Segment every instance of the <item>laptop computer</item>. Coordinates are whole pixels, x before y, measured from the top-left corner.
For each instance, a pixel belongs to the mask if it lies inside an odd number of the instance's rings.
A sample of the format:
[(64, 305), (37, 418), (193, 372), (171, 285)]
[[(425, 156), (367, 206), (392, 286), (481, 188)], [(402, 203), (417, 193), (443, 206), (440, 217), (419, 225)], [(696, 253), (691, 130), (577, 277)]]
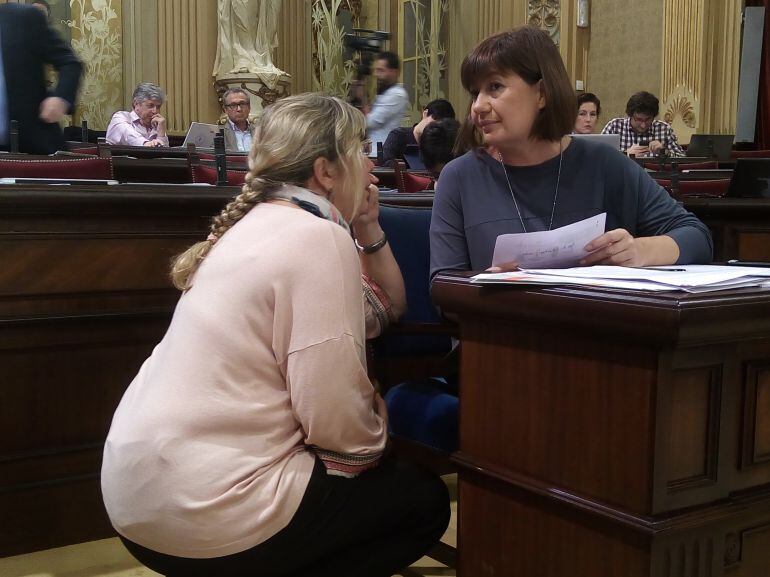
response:
[(419, 145), (410, 144), (404, 149), (403, 157), (408, 169), (413, 170), (427, 170), (420, 155), (419, 149)]
[(186, 147), (190, 143), (195, 144), (196, 148), (214, 148), (214, 137), (220, 132), (221, 126), (196, 122), (192, 122), (188, 130), (184, 141), (181, 147)]
[(770, 159), (754, 158), (737, 158), (735, 167), (727, 196), (731, 197), (754, 198), (770, 198)]
[(604, 143), (620, 151), (620, 146), (621, 134), (580, 134), (574, 133), (569, 136), (576, 138), (591, 140), (598, 142)]
[(716, 158), (723, 161), (730, 160), (730, 155), (734, 139), (734, 134), (693, 134), (686, 151), (686, 156), (691, 157), (699, 157)]

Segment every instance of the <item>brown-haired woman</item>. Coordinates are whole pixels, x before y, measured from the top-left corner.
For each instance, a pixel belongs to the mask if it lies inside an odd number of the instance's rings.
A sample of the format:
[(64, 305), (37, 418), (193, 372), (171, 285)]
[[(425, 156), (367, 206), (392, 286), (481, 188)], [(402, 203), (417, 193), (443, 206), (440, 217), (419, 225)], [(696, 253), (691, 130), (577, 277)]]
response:
[(501, 234), (549, 230), (606, 212), (606, 232), (589, 243), (583, 264), (609, 264), (638, 266), (711, 261), (712, 247), (709, 231), (697, 218), (683, 209), (634, 162), (604, 144), (569, 138), (576, 117), (576, 98), (557, 48), (546, 33), (529, 26), (493, 35), (480, 43), (463, 61), (461, 71), (462, 84), (472, 97), (471, 118), (476, 129), (475, 149), (450, 162), (442, 172), (435, 195), (431, 228), (431, 278), (442, 269), (484, 270), (490, 266), (496, 238)]
[[(263, 111), (249, 158), (250, 171), (242, 192), (214, 219), (209, 237), (180, 256), (173, 267), (174, 283), (184, 290), (166, 334), (130, 385), (116, 411), (104, 450), (102, 485), (107, 514), (129, 550), (143, 563), (166, 576), (389, 576), (420, 557), (440, 538), (449, 520), (448, 492), (440, 479), (381, 456), (388, 438), (384, 405), (367, 377), (365, 358), (365, 308), (371, 309), (370, 324), (387, 323), (388, 308), (403, 309), (403, 283), (378, 221), (377, 193), (366, 148), (364, 116), (345, 102), (329, 96), (306, 94), (284, 98)], [(375, 280), (365, 285), (362, 297), (361, 271)]]

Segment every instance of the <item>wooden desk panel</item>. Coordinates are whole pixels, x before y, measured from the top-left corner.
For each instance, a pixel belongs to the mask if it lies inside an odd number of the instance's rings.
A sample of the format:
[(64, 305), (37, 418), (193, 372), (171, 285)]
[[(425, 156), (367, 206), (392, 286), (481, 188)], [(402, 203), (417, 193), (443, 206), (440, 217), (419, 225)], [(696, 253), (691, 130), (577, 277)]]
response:
[(0, 251), (5, 261), (0, 270), (0, 509), (0, 557), (115, 535), (103, 510), (99, 482), (103, 444), (114, 411), (128, 383), (165, 332), (179, 293), (169, 285), (168, 268), (171, 256), (207, 235), (208, 223), (234, 193), (232, 189), (177, 187), (72, 187), (22, 185), (0, 187)]
[(770, 292), (751, 289), (700, 296), (671, 293), (650, 295), (576, 288), (479, 287), (461, 277), (442, 275), (434, 282), (434, 297), (443, 310), (459, 314), (461, 330), (460, 449), (454, 459), (460, 467), (459, 575), (642, 576), (767, 575), (756, 568), (770, 565), (770, 511), (770, 441), (763, 436), (770, 428), (770, 413), (764, 405), (770, 397)]
[(753, 261), (770, 261), (770, 199), (728, 198), (709, 199), (705, 198), (688, 198), (683, 201), (685, 207), (701, 219), (712, 231), (715, 250), (714, 261), (721, 262), (731, 259)]

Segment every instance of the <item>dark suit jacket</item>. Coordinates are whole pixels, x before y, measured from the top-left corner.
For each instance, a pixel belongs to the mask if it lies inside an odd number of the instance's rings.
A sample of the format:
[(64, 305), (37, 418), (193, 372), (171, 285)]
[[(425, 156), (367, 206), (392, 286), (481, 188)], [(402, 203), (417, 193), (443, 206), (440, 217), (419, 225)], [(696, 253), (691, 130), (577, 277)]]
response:
[[(20, 151), (32, 153), (49, 154), (64, 148), (64, 140), (59, 123), (45, 123), (39, 117), (40, 104), (47, 96), (58, 96), (70, 103), (70, 112), (74, 105), (82, 68), (81, 64), (70, 48), (48, 24), (40, 10), (32, 6), (13, 3), (0, 5), (0, 52), (2, 56), (8, 105), (9, 119), (18, 121)], [(46, 87), (45, 64), (50, 64), (59, 72), (59, 82), (50, 94)]]

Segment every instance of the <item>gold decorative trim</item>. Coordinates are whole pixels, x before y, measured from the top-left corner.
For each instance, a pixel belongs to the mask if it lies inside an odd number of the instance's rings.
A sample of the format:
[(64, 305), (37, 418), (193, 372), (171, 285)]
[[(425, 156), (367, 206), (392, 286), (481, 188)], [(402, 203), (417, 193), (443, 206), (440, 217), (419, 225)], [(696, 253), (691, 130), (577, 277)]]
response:
[(555, 44), (559, 45), (560, 39), (560, 31), (561, 5), (560, 0), (528, 0), (528, 11), (527, 18), (528, 24), (546, 31), (553, 40)]
[(677, 118), (681, 118), (686, 126), (694, 129), (696, 126), (696, 119), (695, 108), (688, 98), (683, 96), (679, 96), (674, 98), (668, 106), (663, 119), (669, 124), (673, 124)]

